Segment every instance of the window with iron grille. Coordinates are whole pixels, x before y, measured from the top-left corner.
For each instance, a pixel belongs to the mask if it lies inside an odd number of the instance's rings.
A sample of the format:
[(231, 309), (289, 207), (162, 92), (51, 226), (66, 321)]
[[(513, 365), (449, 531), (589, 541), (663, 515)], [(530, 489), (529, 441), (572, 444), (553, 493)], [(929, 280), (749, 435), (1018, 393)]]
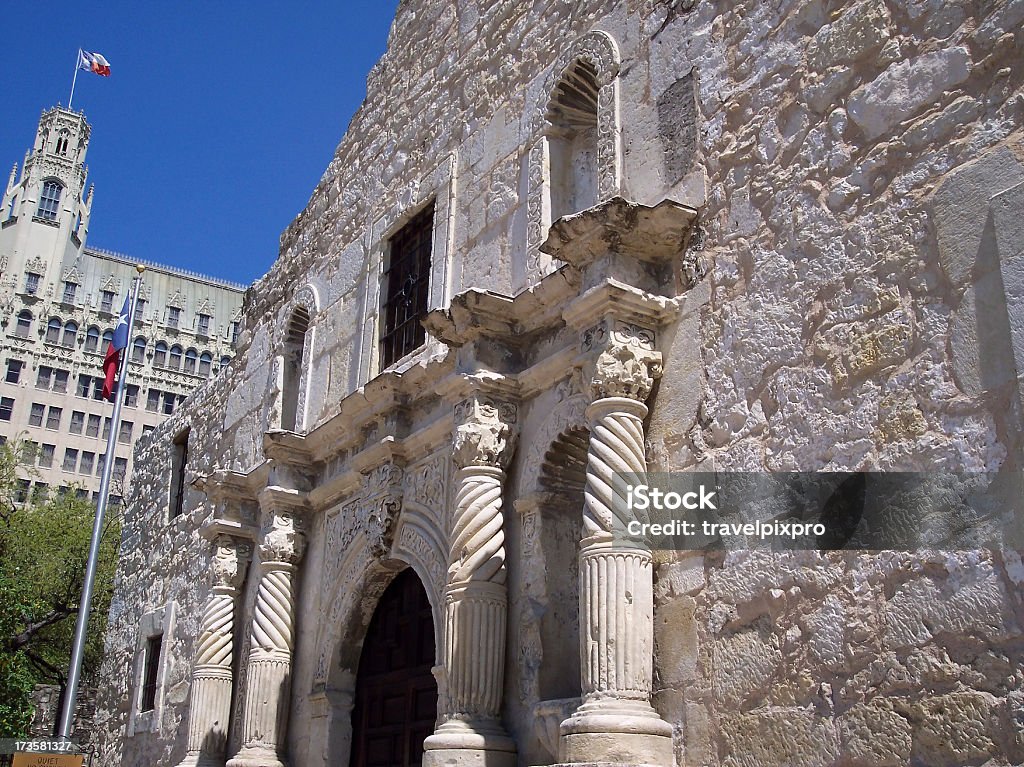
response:
[(173, 444), (172, 462), (171, 493), (170, 515), (172, 519), (180, 515), (184, 510), (185, 479), (188, 456), (188, 449), (189, 429), (186, 428), (175, 436)]
[(390, 239), (383, 288), (381, 348), (381, 369), (385, 368), (423, 344), (426, 332), (419, 321), (427, 312), (431, 257), (434, 205), (432, 204), (415, 216)]
[(162, 648), (162, 633), (148, 638), (146, 648), (142, 691), (140, 703), (140, 711), (144, 712), (153, 710), (155, 706), (160, 657)]
[(37, 216), (44, 219), (52, 221), (56, 219), (63, 187), (58, 181), (50, 180), (44, 183), (37, 212)]

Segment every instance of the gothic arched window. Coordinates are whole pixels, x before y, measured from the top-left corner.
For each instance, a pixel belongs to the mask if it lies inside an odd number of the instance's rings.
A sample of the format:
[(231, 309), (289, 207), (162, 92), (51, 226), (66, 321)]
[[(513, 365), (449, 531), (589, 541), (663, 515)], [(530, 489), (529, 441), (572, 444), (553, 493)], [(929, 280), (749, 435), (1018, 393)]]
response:
[(167, 363), (167, 357), (168, 349), (167, 344), (161, 341), (156, 343), (154, 351), (153, 363), (154, 367), (165, 367)]
[(28, 338), (30, 333), (32, 320), (33, 318), (32, 314), (28, 309), (20, 311), (17, 317), (17, 322), (15, 335), (20, 338)]
[(175, 345), (170, 348), (168, 366), (175, 370), (180, 370), (181, 366), (182, 356), (183, 351), (181, 347), (177, 345)]
[(73, 349), (78, 330), (78, 324), (72, 321), (68, 321), (64, 326), (63, 333), (62, 345)]
[(59, 318), (54, 317), (49, 320), (47, 326), (47, 330), (45, 338), (46, 342), (56, 344), (60, 342), (60, 338), (63, 327), (63, 324)]
[(134, 340), (132, 350), (132, 361), (139, 362), (143, 362), (145, 357), (146, 343), (146, 339), (140, 336)]
[(578, 60), (565, 73), (552, 94), (547, 116), (550, 153), (550, 199), (552, 220), (589, 208), (597, 203), (599, 196), (597, 141), (598, 115), (598, 85), (596, 68), (588, 61)]
[(212, 355), (208, 352), (203, 352), (199, 358), (199, 374), (203, 376), (209, 376), (211, 372), (212, 362)]
[(56, 220), (63, 188), (63, 185), (57, 181), (52, 179), (44, 182), (38, 206), (37, 215), (40, 218), (51, 221)]
[(197, 354), (197, 350), (189, 348), (185, 353), (184, 358), (184, 372), (193, 374), (196, 372)]
[(98, 350), (100, 335), (99, 327), (90, 326), (87, 331), (84, 350), (94, 352)]

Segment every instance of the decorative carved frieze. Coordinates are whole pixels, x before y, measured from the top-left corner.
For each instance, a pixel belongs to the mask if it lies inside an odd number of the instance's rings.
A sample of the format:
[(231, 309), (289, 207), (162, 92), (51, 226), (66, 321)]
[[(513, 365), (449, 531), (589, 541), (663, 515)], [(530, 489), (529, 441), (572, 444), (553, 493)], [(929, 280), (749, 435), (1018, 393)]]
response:
[(592, 355), (585, 365), (585, 373), (591, 396), (594, 400), (610, 397), (624, 397), (643, 402), (649, 395), (655, 379), (662, 375), (661, 355), (655, 348), (655, 332), (651, 329), (629, 322), (605, 319), (581, 333), (580, 353)]
[(259, 546), (260, 558), (262, 562), (281, 562), (289, 564), (296, 564), (303, 556), (305, 549), (305, 537), (300, 529), (300, 524), (296, 515), (289, 512), (278, 511), (269, 515), (269, 526), (264, 529), (261, 541)]
[(486, 395), (476, 394), (456, 404), (454, 413), (456, 426), (453, 441), (453, 457), (458, 467), (479, 466), (493, 466), (503, 468), (508, 465), (515, 437), (514, 427), (517, 419), (516, 405)]

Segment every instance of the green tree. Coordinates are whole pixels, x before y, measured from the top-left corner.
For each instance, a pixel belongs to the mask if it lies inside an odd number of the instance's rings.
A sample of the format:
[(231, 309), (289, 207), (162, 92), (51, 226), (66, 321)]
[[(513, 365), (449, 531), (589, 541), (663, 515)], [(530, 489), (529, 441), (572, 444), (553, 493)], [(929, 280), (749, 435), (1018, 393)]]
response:
[[(0, 738), (25, 736), (31, 717), (29, 694), (35, 684), (65, 684), (96, 506), (70, 490), (31, 500), (21, 498), (16, 470), (24, 455), (20, 445), (4, 445), (0, 447)], [(108, 509), (102, 538), (84, 662), (83, 683), (95, 676), (101, 659), (103, 637), (111, 596), (120, 536), (120, 516), (112, 509)]]

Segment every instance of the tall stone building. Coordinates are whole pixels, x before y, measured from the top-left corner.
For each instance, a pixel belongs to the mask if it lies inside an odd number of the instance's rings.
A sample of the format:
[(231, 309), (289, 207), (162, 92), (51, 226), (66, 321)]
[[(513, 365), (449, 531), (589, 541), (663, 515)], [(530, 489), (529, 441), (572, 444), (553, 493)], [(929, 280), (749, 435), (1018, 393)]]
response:
[(404, 0), (358, 111), (306, 209), (284, 233), (279, 261), (255, 286), (232, 365), (140, 444), (148, 459), (134, 482), (109, 626), (97, 725), (104, 732), (105, 764), (262, 766), (631, 764), (682, 765), (1006, 765), (1024, 763), (1024, 687), (1020, 552), (1006, 545), (890, 550), (654, 550), (621, 532), (629, 521), (616, 478), (646, 470), (743, 472), (939, 470), (1020, 474), (1024, 156), (1024, 3), (861, 0), (500, 2)]
[[(102, 362), (117, 317), (140, 262), (117, 253), (86, 246), (93, 196), (84, 163), (92, 131), (83, 114), (56, 107), (42, 113), (34, 142), (20, 170), (13, 168), (0, 206), (0, 336), (0, 436), (6, 440), (21, 439), (35, 447), (34, 467), (22, 478), (22, 495), (77, 485), (79, 492), (96, 495), (110, 426), (111, 406), (100, 399), (103, 378)], [(130, 378), (115, 457), (116, 495), (130, 469), (133, 443), (171, 414), (182, 400), (232, 359), (244, 286), (170, 267), (144, 262), (146, 270), (130, 348)]]

